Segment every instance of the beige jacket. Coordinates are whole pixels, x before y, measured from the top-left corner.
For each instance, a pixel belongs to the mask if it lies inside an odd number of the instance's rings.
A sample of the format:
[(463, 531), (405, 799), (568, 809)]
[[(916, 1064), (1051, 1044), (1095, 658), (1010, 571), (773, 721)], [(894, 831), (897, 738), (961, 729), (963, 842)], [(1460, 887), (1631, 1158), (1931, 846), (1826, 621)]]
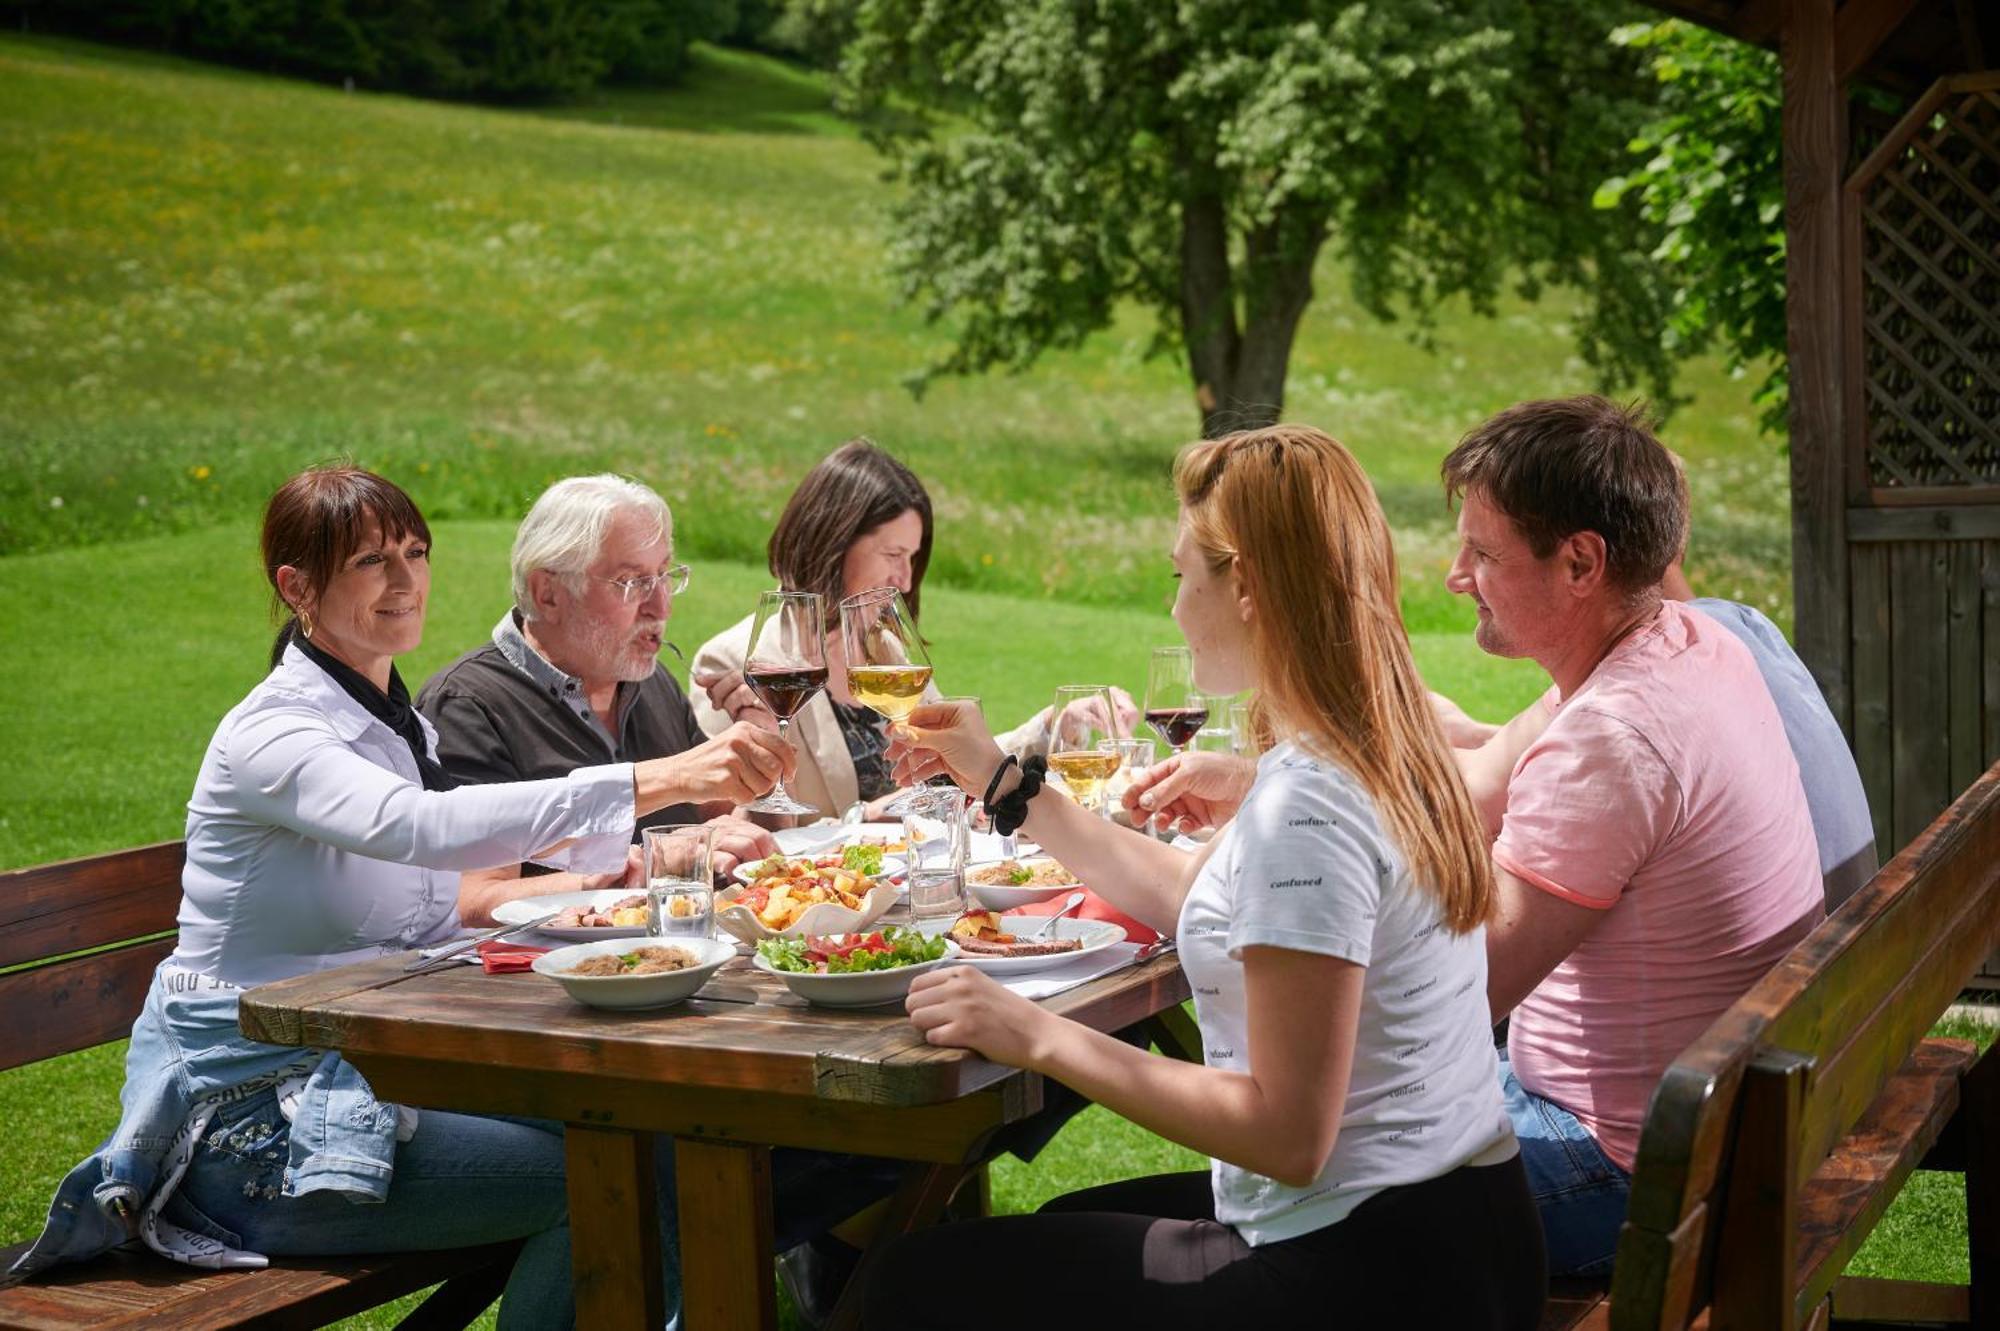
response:
[[(858, 777), (829, 697), (823, 690), (792, 718), (788, 731), (799, 758), (796, 776), (786, 783), (788, 791), (799, 800), (817, 806), (825, 816), (838, 817), (858, 799)], [(748, 616), (700, 646), (691, 665), (688, 696), (703, 732), (714, 737), (732, 722), (693, 679), (698, 674), (722, 674), (743, 669), (754, 616)], [(1004, 751), (1023, 756), (1040, 751), (1045, 741), (1043, 714), (1038, 714), (1014, 729), (995, 737)]]

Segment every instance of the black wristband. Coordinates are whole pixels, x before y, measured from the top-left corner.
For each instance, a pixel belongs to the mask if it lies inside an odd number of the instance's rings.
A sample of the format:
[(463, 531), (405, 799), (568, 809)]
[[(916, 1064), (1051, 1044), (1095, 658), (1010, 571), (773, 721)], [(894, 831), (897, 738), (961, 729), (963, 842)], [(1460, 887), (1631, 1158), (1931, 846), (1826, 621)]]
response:
[(997, 767), (985, 790), (982, 801), (990, 806), (1000, 782), (1009, 768), (1018, 764), (1018, 757), (1012, 753), (1005, 755)]
[(1038, 755), (1021, 762), (1022, 780), (1009, 794), (997, 801), (987, 800), (987, 807), (995, 829), (1002, 836), (1012, 835), (1024, 822), (1027, 816), (1027, 804), (1043, 787), (1047, 766), (1046, 759)]

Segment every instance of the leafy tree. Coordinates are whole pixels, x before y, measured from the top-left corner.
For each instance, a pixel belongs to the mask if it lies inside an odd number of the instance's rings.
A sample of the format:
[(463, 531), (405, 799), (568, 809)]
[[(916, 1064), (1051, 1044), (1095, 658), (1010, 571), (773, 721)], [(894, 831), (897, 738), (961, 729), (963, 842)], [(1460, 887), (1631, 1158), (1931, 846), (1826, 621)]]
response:
[(1639, 52), (1605, 41), (1612, 26), (1637, 11), (1617, 0), (1085, 0), (860, 0), (843, 67), (843, 93), (905, 182), (891, 258), (907, 297), (956, 328), (955, 345), (922, 376), (1024, 366), (1107, 325), (1119, 300), (1135, 300), (1158, 316), (1155, 349), (1185, 352), (1205, 434), (1278, 418), (1290, 351), (1323, 248), (1343, 259), (1360, 303), (1383, 319), (1409, 315), (1420, 338), (1441, 302), (1460, 294), (1484, 312), (1510, 283), (1531, 294), (1553, 281), (1582, 292), (1581, 348), (1606, 381), (1645, 379), (1664, 397), (1672, 368), (1659, 336), (1669, 303), (1651, 262), (1652, 230), (1635, 207), (1592, 211), (1594, 187), (1624, 164), (1624, 146), (1653, 111)]
[(1670, 355), (1688, 355), (1718, 342), (1732, 371), (1760, 363), (1769, 367), (1756, 394), (1765, 431), (1782, 431), (1788, 402), (1780, 73), (1776, 57), (1762, 49), (1677, 20), (1624, 26), (1612, 38), (1623, 47), (1645, 52), (1662, 91), (1658, 112), (1630, 144), (1641, 164), (1605, 182), (1597, 194), (1600, 207), (1636, 206), (1661, 233), (1653, 257), (1662, 267), (1672, 299), (1663, 344)]

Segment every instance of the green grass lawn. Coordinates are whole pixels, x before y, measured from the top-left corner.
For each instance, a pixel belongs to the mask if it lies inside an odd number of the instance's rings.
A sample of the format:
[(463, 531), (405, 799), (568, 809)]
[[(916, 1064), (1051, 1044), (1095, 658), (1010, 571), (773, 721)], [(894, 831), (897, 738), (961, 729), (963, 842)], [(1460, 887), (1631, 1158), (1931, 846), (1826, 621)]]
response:
[[(684, 89), (609, 93), (576, 107), (511, 112), (362, 95), (82, 44), (0, 35), (0, 595), (1, 868), (173, 837), (212, 726), (261, 674), (270, 630), (254, 549), (255, 511), (279, 480), (306, 463), (346, 454), (403, 481), (437, 526), (437, 577), (425, 646), (403, 664), (412, 685), (486, 633), (506, 602), (505, 547), (526, 501), (557, 475), (612, 467), (655, 483), (675, 504), (680, 552), (697, 566), (670, 632), (686, 649), (750, 610), (770, 522), (805, 467), (841, 439), (865, 431), (911, 462), (931, 487), (940, 520), (926, 621), (944, 686), (983, 695), (994, 720), (1010, 723), (1077, 678), (1140, 684), (1147, 647), (1171, 639), (1165, 550), (1173, 516), (1166, 464), (1196, 421), (1181, 364), (1143, 355), (1152, 330), (1139, 312), (1025, 373), (938, 384), (919, 401), (900, 386), (944, 337), (894, 304), (879, 161), (830, 109), (823, 81), (756, 56), (701, 50)], [(1428, 678), (1481, 715), (1503, 715), (1537, 691), (1533, 668), (1482, 658), (1440, 578), (1452, 544), (1436, 464), (1462, 430), (1511, 400), (1590, 388), (1558, 301), (1506, 304), (1495, 321), (1451, 313), (1428, 352), (1359, 312), (1330, 264), (1299, 334), (1286, 413), (1342, 437), (1373, 475), (1397, 531), (1412, 642)], [(1687, 458), (1697, 508), (1692, 570), (1701, 589), (1754, 602), (1789, 623), (1785, 471), (1778, 447), (1755, 436), (1747, 386), (1698, 361), (1666, 439)], [(31, 1234), (57, 1178), (115, 1118), (118, 1046), (0, 1074), (0, 1242)], [(1034, 1165), (997, 1170), (996, 1201), (1010, 1211), (1091, 1182), (1189, 1163), (1187, 1153), (1092, 1110)], [(1878, 1274), (1964, 1269), (1964, 1236), (1947, 1185), (1924, 1182), (1864, 1255)]]

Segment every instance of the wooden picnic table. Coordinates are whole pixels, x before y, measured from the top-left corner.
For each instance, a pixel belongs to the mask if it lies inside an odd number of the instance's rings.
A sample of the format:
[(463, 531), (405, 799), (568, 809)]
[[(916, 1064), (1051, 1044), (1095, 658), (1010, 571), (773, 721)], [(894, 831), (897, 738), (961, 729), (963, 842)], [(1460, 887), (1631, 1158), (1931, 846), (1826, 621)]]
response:
[[(665, 1321), (653, 1168), (654, 1133), (674, 1139), (685, 1323), (693, 1331), (776, 1324), (770, 1148), (786, 1146), (883, 1156), (911, 1162), (882, 1230), (888, 1237), (934, 1221), (993, 1133), (1041, 1107), (1041, 1077), (923, 1042), (898, 1007), (850, 1012), (811, 1007), (741, 957), (725, 966), (694, 999), (658, 1012), (616, 1013), (575, 1004), (555, 983), (529, 973), (490, 976), (474, 965), (409, 975), (400, 955), (258, 987), (241, 998), (241, 1027), (259, 1041), (340, 1051), (362, 1071), (382, 1100), (459, 1111), (533, 1116), (564, 1121), (578, 1325), (658, 1329)], [(1153, 1020), (1163, 1046), (1189, 1057), (1193, 1027), (1180, 1006), (1190, 992), (1170, 951), (1043, 1001), (1053, 1010), (1107, 1032)], [(845, 1298), (836, 1321), (852, 1324), (857, 1301)]]

